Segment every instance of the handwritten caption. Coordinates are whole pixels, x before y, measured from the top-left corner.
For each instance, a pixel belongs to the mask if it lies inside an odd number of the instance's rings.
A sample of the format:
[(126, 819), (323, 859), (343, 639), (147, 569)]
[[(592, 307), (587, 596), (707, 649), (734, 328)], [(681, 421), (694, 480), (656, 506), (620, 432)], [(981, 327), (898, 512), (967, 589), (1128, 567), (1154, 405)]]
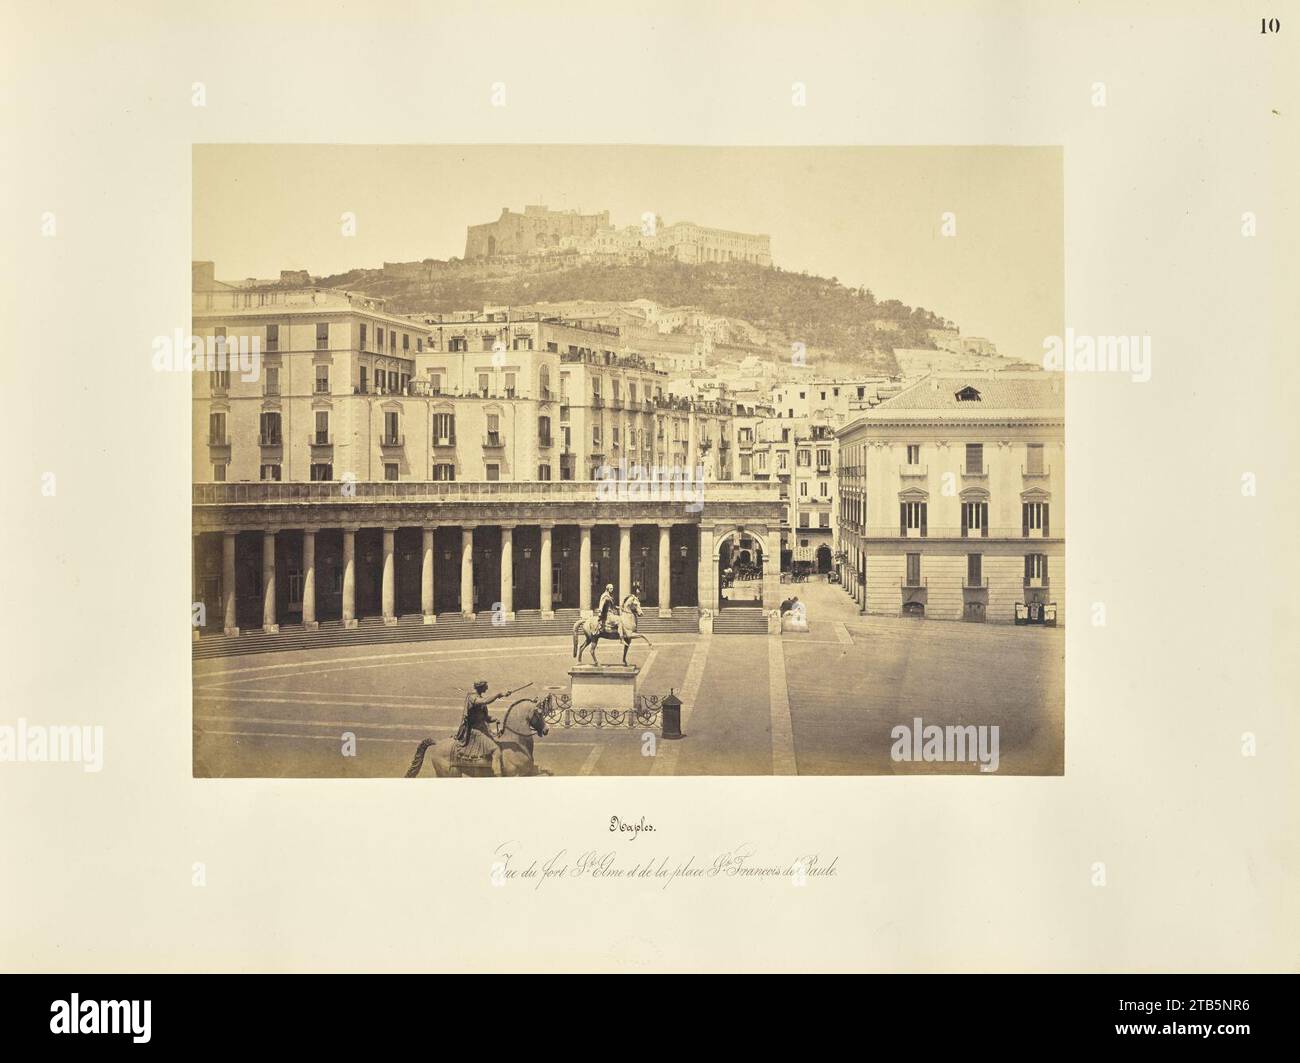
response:
[(658, 884), (664, 889), (681, 882), (740, 881), (757, 882), (787, 880), (797, 886), (838, 875), (838, 856), (826, 857), (819, 854), (805, 854), (782, 858), (763, 857), (755, 845), (743, 844), (716, 854), (649, 855), (629, 849), (613, 850), (590, 849), (579, 852), (562, 849), (546, 857), (532, 857), (522, 852), (521, 842), (505, 842), (493, 851), (492, 878), (493, 885), (525, 884), (536, 890), (576, 882)]

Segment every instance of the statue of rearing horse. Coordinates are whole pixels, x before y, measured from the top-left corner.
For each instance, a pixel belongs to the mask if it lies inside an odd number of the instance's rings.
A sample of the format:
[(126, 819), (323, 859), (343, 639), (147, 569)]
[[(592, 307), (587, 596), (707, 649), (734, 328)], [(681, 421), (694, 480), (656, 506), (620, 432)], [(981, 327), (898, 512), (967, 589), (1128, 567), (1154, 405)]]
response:
[[(637, 619), (642, 613), (639, 601), (635, 595), (629, 595), (624, 601), (622, 608), (618, 610), (615, 624), (612, 629), (602, 625), (600, 617), (596, 614), (576, 622), (573, 628), (573, 653), (581, 664), (583, 652), (590, 648), (593, 663), (599, 665), (596, 655), (597, 644), (602, 639), (617, 639), (623, 642), (623, 664), (627, 665), (627, 655), (633, 638), (639, 638), (651, 645), (650, 640), (637, 630)], [(586, 642), (579, 648), (579, 634), (585, 636)]]

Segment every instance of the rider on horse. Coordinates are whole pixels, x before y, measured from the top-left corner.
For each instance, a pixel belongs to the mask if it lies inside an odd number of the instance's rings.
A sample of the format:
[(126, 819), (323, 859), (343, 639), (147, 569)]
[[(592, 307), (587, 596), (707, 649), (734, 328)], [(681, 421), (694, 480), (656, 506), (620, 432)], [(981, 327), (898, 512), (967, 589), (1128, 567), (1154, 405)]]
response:
[(488, 726), (500, 722), (489, 715), (488, 706), (493, 702), (508, 695), (506, 691), (490, 697), (485, 697), (489, 685), (486, 680), (475, 681), (473, 690), (467, 693), (464, 716), (456, 735), (457, 754), (466, 759), (481, 759), (490, 761), (500, 749), (500, 744)]
[(615, 604), (615, 589), (613, 584), (607, 584), (599, 603), (599, 616), (602, 629), (609, 630), (616, 627), (617, 617), (613, 626), (607, 622), (609, 613), (612, 609), (616, 614), (618, 610)]

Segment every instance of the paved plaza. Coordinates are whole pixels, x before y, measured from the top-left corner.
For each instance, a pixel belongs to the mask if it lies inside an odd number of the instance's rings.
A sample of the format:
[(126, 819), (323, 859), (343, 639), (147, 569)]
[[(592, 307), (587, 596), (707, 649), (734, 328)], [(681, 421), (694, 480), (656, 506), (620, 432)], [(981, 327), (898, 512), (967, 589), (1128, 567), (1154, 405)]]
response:
[[(806, 602), (810, 630), (772, 635), (664, 635), (634, 647), (628, 659), (640, 666), (639, 692), (677, 695), (683, 700), (683, 740), (655, 742), (654, 756), (645, 755), (644, 728), (558, 727), (536, 742), (537, 764), (555, 775), (971, 774), (979, 770), (971, 763), (905, 763), (890, 758), (895, 724), (999, 726), (1001, 775), (1064, 773), (1064, 634), (1062, 630), (858, 615), (851, 600), (836, 586), (810, 582), (781, 588)], [(231, 777), (401, 777), (425, 735), (447, 743), (462, 716), (465, 692), (476, 678), (488, 679), (491, 693), (532, 682), (528, 695), (568, 691), (571, 639), (525, 637), (325, 648), (198, 661), (194, 663), (195, 775)], [(342, 755), (344, 732), (356, 735), (356, 756)], [(616, 646), (601, 647), (607, 664), (619, 659)]]

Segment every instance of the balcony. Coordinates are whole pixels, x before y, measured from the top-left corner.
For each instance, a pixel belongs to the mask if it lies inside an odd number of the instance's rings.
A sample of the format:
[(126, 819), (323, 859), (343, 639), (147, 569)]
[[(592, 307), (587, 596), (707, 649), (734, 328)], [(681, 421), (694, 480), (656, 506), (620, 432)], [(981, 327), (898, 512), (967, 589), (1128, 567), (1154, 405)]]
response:
[(272, 384), (268, 382), (264, 385), (263, 396), (269, 398), (278, 398), (281, 394), (281, 390), (279, 384)]
[(545, 449), (553, 446), (553, 437), (549, 435), (539, 435), (538, 440), (538, 447)]
[(910, 578), (905, 576), (900, 578), (900, 587), (904, 589), (915, 590), (923, 590), (927, 588), (927, 579), (922, 577), (914, 578)]
[(503, 433), (499, 432), (486, 432), (483, 438), (483, 446), (486, 448), (497, 448), (504, 447), (505, 442)]
[(315, 432), (309, 434), (309, 446), (314, 447), (328, 447), (333, 445), (333, 439), (331, 434), (327, 432)]
[(447, 436), (434, 436), (432, 440), (432, 445), (436, 448), (454, 448), (456, 445), (456, 436), (454, 434)]
[(258, 441), (260, 447), (278, 447), (282, 446), (282, 436), (278, 433), (264, 434), (260, 435)]
[(212, 448), (229, 448), (231, 444), (228, 437), (219, 437), (209, 436), (208, 442), (208, 446)]
[(977, 580), (963, 579), (963, 590), (970, 591), (979, 591), (988, 589), (988, 580), (986, 576)]
[(610, 405), (611, 409), (619, 410), (623, 408), (623, 403), (622, 399), (618, 397), (615, 397), (611, 400)]
[(391, 433), (385, 433), (380, 440), (380, 446), (383, 448), (398, 448), (404, 446), (404, 435), (400, 433), (393, 434)]
[(1032, 470), (1025, 466), (1022, 466), (1022, 477), (1027, 480), (1037, 480), (1049, 478), (1051, 473), (1050, 466), (1043, 466), (1036, 470)]
[(598, 395), (593, 395), (591, 401), (591, 408), (596, 409), (602, 409), (604, 405), (603, 399)]
[(1025, 577), (1024, 584), (1025, 589), (1046, 589), (1050, 586), (1048, 577)]
[(987, 480), (989, 475), (987, 467), (981, 466), (977, 468), (971, 468), (963, 465), (961, 471), (962, 477), (966, 479), (981, 480)]
[(900, 478), (918, 478), (923, 479), (928, 477), (928, 465), (916, 464), (902, 464), (899, 468), (899, 472)]

